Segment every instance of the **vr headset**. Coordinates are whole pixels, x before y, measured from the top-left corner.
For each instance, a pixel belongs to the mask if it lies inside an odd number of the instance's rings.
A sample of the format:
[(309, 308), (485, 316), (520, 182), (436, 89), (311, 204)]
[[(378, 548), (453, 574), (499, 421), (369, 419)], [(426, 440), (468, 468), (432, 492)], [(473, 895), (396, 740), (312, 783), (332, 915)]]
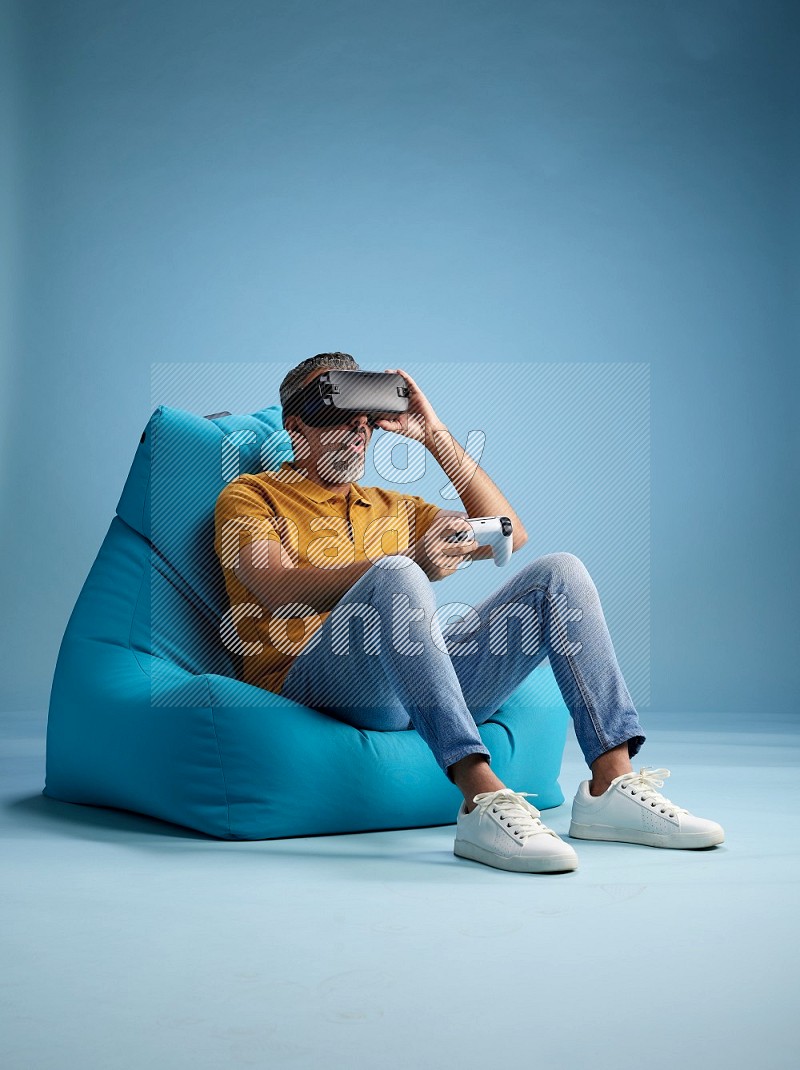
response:
[(288, 400), (284, 408), (284, 415), (295, 414), (306, 424), (316, 427), (332, 426), (347, 422), (354, 413), (367, 413), (371, 426), (379, 419), (407, 411), (409, 390), (404, 378), (396, 373), (369, 372), (342, 370), (329, 370), (310, 382)]

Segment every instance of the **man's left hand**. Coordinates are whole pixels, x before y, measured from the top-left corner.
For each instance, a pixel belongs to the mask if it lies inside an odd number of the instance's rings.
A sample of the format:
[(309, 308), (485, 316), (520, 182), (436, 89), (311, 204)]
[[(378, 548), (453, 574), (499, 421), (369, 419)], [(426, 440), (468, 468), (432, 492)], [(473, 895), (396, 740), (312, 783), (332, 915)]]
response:
[(406, 371), (399, 369), (385, 369), (387, 373), (400, 374), (405, 380), (409, 388), (409, 404), (406, 412), (392, 415), (375, 421), (375, 426), (410, 438), (429, 446), (433, 443), (432, 432), (445, 426), (437, 416), (432, 406), (421, 389)]

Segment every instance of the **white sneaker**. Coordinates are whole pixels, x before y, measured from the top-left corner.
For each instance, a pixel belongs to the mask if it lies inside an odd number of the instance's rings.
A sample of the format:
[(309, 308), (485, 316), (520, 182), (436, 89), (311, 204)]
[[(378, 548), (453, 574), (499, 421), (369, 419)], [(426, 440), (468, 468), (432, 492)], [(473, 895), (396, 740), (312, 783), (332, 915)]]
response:
[(539, 872), (546, 873), (573, 870), (578, 867), (578, 857), (573, 848), (539, 820), (540, 811), (523, 797), (534, 793), (518, 793), (506, 787), (495, 791), (480, 793), (474, 796), (475, 808), (468, 813), (463, 801), (457, 816), (457, 832), (453, 850), (455, 855), (483, 863), (496, 868), (521, 872)]
[(615, 778), (603, 795), (592, 797), (588, 789), (589, 781), (582, 781), (573, 802), (569, 835), (573, 838), (617, 841), (669, 848), (700, 848), (721, 844), (724, 840), (724, 830), (717, 822), (692, 815), (689, 810), (676, 806), (656, 790), (670, 774), (670, 770), (642, 767), (639, 773), (631, 772)]

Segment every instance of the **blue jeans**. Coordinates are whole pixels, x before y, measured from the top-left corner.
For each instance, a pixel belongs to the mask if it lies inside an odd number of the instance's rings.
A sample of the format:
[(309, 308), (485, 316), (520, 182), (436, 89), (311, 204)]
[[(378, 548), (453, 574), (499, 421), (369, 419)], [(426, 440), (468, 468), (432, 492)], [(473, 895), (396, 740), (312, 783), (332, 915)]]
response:
[[(438, 610), (432, 582), (418, 564), (404, 555), (391, 555), (377, 560), (343, 596), (297, 656), (284, 680), (281, 695), (363, 729), (391, 731), (413, 728), (422, 736), (450, 780), (450, 766), (470, 753), (490, 755), (476, 727), (492, 716), (523, 680), (547, 657), (573, 721), (577, 739), (588, 765), (605, 752), (627, 741), (630, 758), (637, 754), (645, 740), (632, 700), (621, 674), (595, 585), (581, 559), (567, 552), (543, 555), (525, 565), (493, 594), (473, 608), (457, 602)], [(440, 621), (457, 612), (461, 615), (442, 629)], [(354, 616), (362, 621), (354, 630), (349, 623)]]

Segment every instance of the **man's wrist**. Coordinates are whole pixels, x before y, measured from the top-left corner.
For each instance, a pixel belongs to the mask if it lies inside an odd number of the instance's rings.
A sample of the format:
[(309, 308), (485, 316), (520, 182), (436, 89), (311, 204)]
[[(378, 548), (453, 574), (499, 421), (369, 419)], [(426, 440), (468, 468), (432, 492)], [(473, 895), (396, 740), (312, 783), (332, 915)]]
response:
[(449, 433), (447, 427), (442, 422), (437, 422), (430, 425), (426, 424), (425, 431), (425, 446), (431, 452), (435, 452), (443, 443), (446, 439)]

